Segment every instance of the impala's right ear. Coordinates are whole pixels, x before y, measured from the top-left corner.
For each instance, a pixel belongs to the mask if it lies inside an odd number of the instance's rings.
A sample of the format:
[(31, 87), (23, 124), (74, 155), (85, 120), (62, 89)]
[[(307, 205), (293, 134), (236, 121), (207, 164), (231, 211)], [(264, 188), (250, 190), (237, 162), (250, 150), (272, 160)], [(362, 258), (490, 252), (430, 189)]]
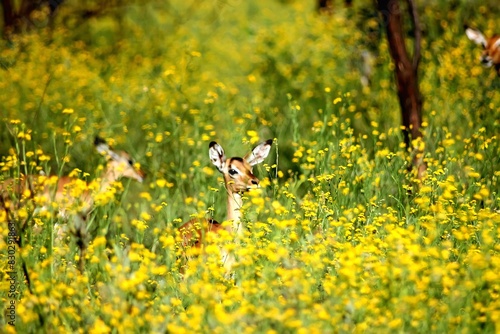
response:
[(254, 148), (251, 152), (247, 154), (244, 158), (251, 166), (253, 166), (262, 162), (268, 155), (270, 151), (272, 143), (273, 143), (273, 139), (270, 139), (266, 141), (261, 143)]
[(226, 161), (226, 157), (223, 149), (220, 145), (213, 141), (209, 144), (209, 156), (212, 162), (217, 168), (222, 174), (223, 172)]
[(484, 36), (479, 30), (471, 28), (466, 26), (465, 28), (465, 32), (468, 38), (472, 41), (479, 45), (480, 45), (484, 48), (486, 48), (487, 44), (486, 38)]
[(493, 49), (495, 49), (500, 47), (500, 38), (499, 38), (493, 43), (492, 48)]

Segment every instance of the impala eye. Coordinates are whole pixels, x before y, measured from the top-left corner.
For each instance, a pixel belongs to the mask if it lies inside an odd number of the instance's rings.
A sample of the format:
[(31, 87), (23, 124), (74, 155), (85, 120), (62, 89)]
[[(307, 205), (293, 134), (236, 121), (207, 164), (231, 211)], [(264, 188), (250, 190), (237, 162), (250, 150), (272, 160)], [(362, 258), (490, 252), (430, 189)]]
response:
[(227, 172), (232, 176), (239, 174), (238, 173), (235, 169), (231, 169)]

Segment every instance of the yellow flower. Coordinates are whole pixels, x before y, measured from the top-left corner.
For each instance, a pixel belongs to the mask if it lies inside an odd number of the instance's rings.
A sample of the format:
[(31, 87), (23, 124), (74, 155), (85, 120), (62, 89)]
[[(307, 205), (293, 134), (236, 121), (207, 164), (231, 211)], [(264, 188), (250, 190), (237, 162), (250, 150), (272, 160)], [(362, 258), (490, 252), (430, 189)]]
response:
[(250, 131), (247, 131), (247, 134), (250, 138), (250, 140), (249, 140), (251, 144), (254, 144), (260, 141), (259, 136), (257, 132), (252, 130), (248, 130)]
[(111, 332), (111, 328), (108, 327), (102, 320), (98, 318), (94, 323), (90, 329), (89, 332), (89, 334), (106, 334)]
[(140, 218), (143, 220), (148, 221), (152, 219), (150, 218), (152, 218), (150, 214), (146, 212), (142, 212), (140, 215)]
[(146, 192), (141, 192), (140, 194), (139, 192), (139, 197), (145, 199), (147, 201), (152, 201), (152, 198), (150, 193)]

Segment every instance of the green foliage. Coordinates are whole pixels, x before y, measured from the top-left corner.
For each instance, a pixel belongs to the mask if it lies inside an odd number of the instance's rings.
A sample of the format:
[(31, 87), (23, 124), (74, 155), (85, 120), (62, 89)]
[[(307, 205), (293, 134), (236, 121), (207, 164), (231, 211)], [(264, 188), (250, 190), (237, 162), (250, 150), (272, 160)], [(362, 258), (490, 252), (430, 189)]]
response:
[[(100, 4), (96, 1), (66, 1), (54, 18), (53, 27), (35, 29), (2, 42), (0, 54), (0, 156), (0, 182), (26, 175), (73, 175), (85, 181), (72, 186), (76, 195), (100, 176), (106, 162), (93, 148), (94, 135), (105, 137), (112, 147), (126, 150), (148, 174), (143, 184), (125, 178), (94, 197), (95, 205), (85, 222), (58, 215), (58, 207), (44, 209), (35, 191), (15, 195), (20, 204), (0, 212), (0, 277), (4, 291), (8, 291), (8, 222), (14, 225), (22, 243), (17, 246), (16, 269), (18, 280), (16, 331), (29, 332), (41, 326), (47, 332), (280, 332), (498, 332), (500, 328), (500, 233), (500, 146), (500, 80), (492, 69), (482, 68), (478, 60), (481, 50), (466, 38), (462, 25), (467, 22), (492, 36), (499, 12), (495, 1), (432, 1), (419, 6), (423, 32), (420, 85), (424, 101), (423, 139), (412, 144), (423, 149), (428, 175), (419, 181), (411, 170), (411, 158), (402, 145), (399, 109), (387, 45), (371, 1), (355, 1), (353, 9), (336, 6), (332, 16), (317, 16), (313, 2), (289, 1), (186, 1)], [(208, 143), (216, 139), (230, 156), (244, 156), (258, 141), (275, 138), (271, 155), (256, 171), (263, 189), (246, 194), (243, 209), (245, 236), (237, 243), (230, 234), (208, 242), (204, 253), (181, 270), (182, 253), (176, 240), (176, 228), (193, 216), (224, 220), (227, 196), (220, 176), (208, 159)], [(232, 276), (225, 275), (217, 247), (223, 243), (237, 256)], [(368, 87), (361, 84), (363, 50), (371, 52), (374, 66)], [(15, 332), (4, 317), (0, 322), (6, 331)], [(8, 294), (1, 291), (2, 306), (10, 302)], [(24, 268), (29, 272), (30, 284), (23, 280)]]

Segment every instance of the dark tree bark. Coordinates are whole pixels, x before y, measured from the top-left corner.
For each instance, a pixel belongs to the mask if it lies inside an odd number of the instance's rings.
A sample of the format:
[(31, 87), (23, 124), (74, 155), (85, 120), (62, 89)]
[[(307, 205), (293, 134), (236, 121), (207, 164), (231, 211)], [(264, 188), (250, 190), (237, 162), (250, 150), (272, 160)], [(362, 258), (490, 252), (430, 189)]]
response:
[(9, 38), (11, 34), (27, 29), (31, 28), (36, 25), (31, 21), (30, 17), (33, 12), (43, 6), (48, 6), (50, 10), (50, 14), (49, 19), (51, 19), (58, 7), (64, 0), (22, 0), (17, 10), (15, 7), (15, 2), (12, 0), (2, 0), (1, 4), (3, 12), (3, 34), (5, 38)]
[[(333, 13), (333, 0), (318, 0), (317, 3), (317, 8), (319, 12)], [(345, 7), (352, 7), (352, 4), (353, 0), (344, 0), (344, 3)]]
[(317, 8), (319, 12), (331, 12), (333, 7), (333, 5), (332, 0), (318, 0), (317, 4)]
[(15, 24), (16, 17), (12, 1), (10, 0), (2, 0), (3, 14), (4, 30), (3, 28), (4, 35), (6, 35), (10, 33), (13, 29)]
[[(402, 117), (404, 140), (407, 148), (411, 148), (411, 140), (423, 136), (420, 130), (421, 122), (422, 98), (419, 90), (418, 81), (418, 68), (420, 60), (420, 48), (421, 34), (418, 17), (413, 0), (407, 0), (409, 15), (412, 20), (415, 32), (413, 52), (413, 57), (411, 60), (408, 53), (405, 42), (405, 37), (403, 29), (401, 8), (399, 4), (399, 0), (377, 0), (378, 9), (383, 18), (386, 30), (390, 53), (394, 63), (396, 82)], [(422, 160), (423, 153), (418, 151), (414, 153), (413, 163), (417, 170), (420, 179), (427, 168)]]

